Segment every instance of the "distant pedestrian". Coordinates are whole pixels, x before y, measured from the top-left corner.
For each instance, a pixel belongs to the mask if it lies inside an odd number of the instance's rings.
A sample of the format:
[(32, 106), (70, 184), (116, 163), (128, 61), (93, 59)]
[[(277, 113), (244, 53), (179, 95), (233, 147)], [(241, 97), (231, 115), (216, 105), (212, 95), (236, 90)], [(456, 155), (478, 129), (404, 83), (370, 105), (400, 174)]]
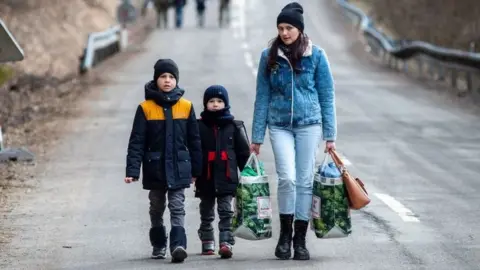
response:
[(293, 2), (284, 7), (277, 18), (277, 27), (278, 35), (273, 40), (270, 47), (263, 51), (259, 62), (253, 122), (251, 151), (258, 154), (263, 143), (267, 126), (274, 155), (276, 171), (278, 176), (278, 204), (280, 216), (280, 235), (275, 251), (275, 256), (281, 259), (289, 259), (291, 255), (291, 247), (293, 239), (294, 258), (298, 260), (309, 260), (310, 254), (306, 247), (306, 235), (310, 218), (312, 198), (312, 191), (316, 153), (322, 138), (326, 141), (325, 150), (335, 149), (335, 142), (337, 132), (334, 85), (329, 63), (325, 51), (311, 42), (304, 32), (303, 8), (300, 4)]
[(167, 234), (163, 218), (167, 203), (167, 195), (171, 221), (170, 240), (170, 251), (172, 258), (172, 262), (183, 262), (187, 256), (187, 241), (185, 229), (185, 189), (189, 187), (201, 173), (202, 159), (201, 144), (196, 116), (191, 102), (182, 97), (185, 91), (178, 87), (179, 71), (175, 62), (169, 59), (160, 59), (155, 63), (153, 79), (145, 85), (145, 100), (137, 108), (128, 145), (128, 149), (125, 182), (130, 183), (139, 180), (141, 166), (143, 176), (142, 183), (144, 189), (149, 190), (151, 228), (149, 232), (150, 240), (153, 247), (152, 258), (166, 258)]
[(183, 18), (184, 8), (187, 2), (187, 0), (173, 0), (174, 2), (175, 11), (176, 21), (176, 28), (182, 28), (183, 24)]
[(230, 0), (220, 0), (219, 3), (219, 15), (218, 20), (220, 28), (221, 27), (228, 26), (230, 23)]
[(201, 221), (198, 234), (202, 243), (202, 255), (213, 255), (215, 251), (214, 229), (212, 223), (215, 218), (215, 202), (216, 200), (219, 219), (218, 227), (219, 231), (219, 255), (223, 258), (230, 258), (233, 253), (232, 249), (235, 242), (231, 229), (233, 216), (232, 199), (235, 194), (239, 180), (238, 169), (242, 171), (250, 155), (247, 135), (243, 120), (234, 120), (234, 116), (230, 112), (230, 104), (227, 90), (221, 85), (212, 85), (206, 89), (203, 99), (204, 110), (199, 121), (199, 128), (202, 145), (203, 159), (202, 174), (196, 181), (196, 191), (195, 196), (201, 199), (199, 207)]
[(170, 4), (171, 0), (154, 0), (154, 3), (157, 14), (157, 22), (156, 24), (157, 28), (168, 28), (168, 9), (170, 8)]
[(197, 25), (200, 27), (204, 27), (205, 23), (205, 16), (206, 4), (206, 0), (196, 0), (197, 21)]

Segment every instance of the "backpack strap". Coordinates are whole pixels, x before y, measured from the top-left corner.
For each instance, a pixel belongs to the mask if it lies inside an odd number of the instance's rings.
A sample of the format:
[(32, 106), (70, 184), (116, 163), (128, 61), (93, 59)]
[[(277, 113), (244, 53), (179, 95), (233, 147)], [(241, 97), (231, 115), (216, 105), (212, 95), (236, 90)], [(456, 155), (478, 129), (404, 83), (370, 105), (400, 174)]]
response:
[(234, 125), (237, 131), (243, 133), (244, 133), (245, 137), (247, 141), (248, 145), (250, 145), (250, 141), (248, 135), (248, 134), (243, 121), (239, 120), (234, 120)]

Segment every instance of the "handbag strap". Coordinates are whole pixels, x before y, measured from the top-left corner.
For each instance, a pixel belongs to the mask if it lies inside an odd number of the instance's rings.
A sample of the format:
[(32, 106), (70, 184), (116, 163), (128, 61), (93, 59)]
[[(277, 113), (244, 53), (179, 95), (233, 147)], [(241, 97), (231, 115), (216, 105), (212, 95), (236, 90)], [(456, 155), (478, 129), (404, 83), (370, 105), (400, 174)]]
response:
[(329, 150), (329, 153), (332, 158), (333, 161), (338, 168), (342, 173), (346, 170), (345, 166), (343, 162), (336, 151), (334, 150)]

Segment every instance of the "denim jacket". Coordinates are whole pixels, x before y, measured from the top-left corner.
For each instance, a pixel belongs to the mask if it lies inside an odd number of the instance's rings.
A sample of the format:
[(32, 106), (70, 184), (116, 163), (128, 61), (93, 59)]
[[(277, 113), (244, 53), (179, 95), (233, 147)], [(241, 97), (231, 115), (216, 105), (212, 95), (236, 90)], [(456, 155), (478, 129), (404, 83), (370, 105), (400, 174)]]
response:
[(278, 53), (277, 68), (273, 68), (269, 76), (267, 72), (267, 67), (269, 47), (262, 52), (258, 69), (256, 92), (252, 130), (252, 143), (263, 144), (267, 125), (270, 126), (295, 128), (315, 124), (322, 124), (323, 136), (324, 141), (336, 141), (336, 118), (334, 85), (329, 63), (325, 52), (310, 42), (299, 64), (300, 73), (294, 73), (288, 60), (280, 49)]

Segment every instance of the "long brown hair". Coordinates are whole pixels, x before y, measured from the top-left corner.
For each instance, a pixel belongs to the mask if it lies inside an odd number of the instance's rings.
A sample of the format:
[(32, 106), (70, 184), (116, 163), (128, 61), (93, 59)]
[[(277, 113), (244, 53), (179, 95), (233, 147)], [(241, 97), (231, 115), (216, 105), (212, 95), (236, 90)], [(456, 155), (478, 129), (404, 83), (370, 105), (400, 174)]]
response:
[[(297, 65), (300, 61), (304, 53), (308, 46), (309, 39), (307, 35), (301, 32), (299, 36), (295, 42), (288, 46), (291, 50), (291, 54), (288, 58), (295, 72), (299, 72)], [(268, 57), (267, 68), (267, 73), (268, 75), (277, 64), (278, 50), (283, 43), (279, 35), (270, 41), (270, 48)]]

